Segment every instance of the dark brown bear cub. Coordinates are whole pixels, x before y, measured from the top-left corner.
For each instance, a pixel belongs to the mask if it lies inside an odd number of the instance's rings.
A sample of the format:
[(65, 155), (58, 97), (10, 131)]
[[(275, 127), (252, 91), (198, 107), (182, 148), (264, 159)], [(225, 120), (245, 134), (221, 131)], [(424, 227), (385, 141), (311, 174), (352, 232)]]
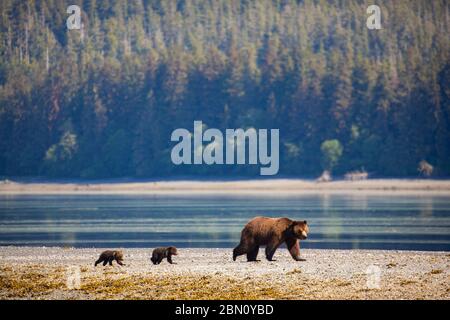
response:
[(151, 261), (156, 265), (161, 263), (164, 258), (167, 258), (167, 261), (171, 264), (173, 264), (172, 257), (172, 255), (177, 255), (177, 251), (176, 247), (171, 246), (169, 247), (163, 247), (154, 249), (152, 254)]
[(102, 252), (99, 258), (95, 263), (95, 266), (100, 263), (103, 262), (103, 266), (106, 266), (107, 263), (112, 266), (112, 262), (115, 260), (119, 265), (123, 266), (124, 264), (122, 263), (123, 259), (123, 255), (122, 251), (116, 250), (108, 250), (103, 252)]
[(246, 254), (248, 261), (256, 261), (260, 246), (266, 246), (265, 252), (267, 260), (271, 261), (276, 250), (282, 243), (286, 243), (288, 249), (293, 259), (297, 261), (304, 261), (300, 256), (300, 251), (299, 240), (306, 240), (309, 230), (307, 221), (294, 221), (287, 218), (279, 218), (257, 217), (247, 223), (242, 231), (240, 244), (233, 250), (233, 260), (235, 261), (238, 256)]

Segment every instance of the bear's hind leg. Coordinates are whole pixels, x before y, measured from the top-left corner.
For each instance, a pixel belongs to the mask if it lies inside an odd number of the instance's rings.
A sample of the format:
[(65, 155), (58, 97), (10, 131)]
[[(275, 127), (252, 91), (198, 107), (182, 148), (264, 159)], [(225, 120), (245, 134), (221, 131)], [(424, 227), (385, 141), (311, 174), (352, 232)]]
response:
[(259, 250), (259, 246), (254, 246), (254, 247), (250, 249), (247, 253), (247, 261), (249, 262), (253, 262), (258, 261), (257, 258), (257, 257)]

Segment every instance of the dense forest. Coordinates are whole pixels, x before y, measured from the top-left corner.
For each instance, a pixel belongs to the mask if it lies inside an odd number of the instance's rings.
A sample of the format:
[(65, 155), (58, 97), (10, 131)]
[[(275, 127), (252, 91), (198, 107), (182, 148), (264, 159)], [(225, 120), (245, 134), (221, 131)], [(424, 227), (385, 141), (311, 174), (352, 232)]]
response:
[[(130, 1), (70, 0), (0, 0), (0, 176), (32, 176), (78, 178), (210, 176), (257, 176), (260, 169), (254, 166), (175, 166), (170, 161), (171, 133), (176, 128), (192, 129), (194, 120), (201, 120), (206, 126), (217, 128), (280, 128), (280, 174), (287, 176), (317, 176), (324, 168), (324, 149), (335, 146), (337, 159), (332, 159), (334, 174), (361, 169), (378, 176), (418, 176), (418, 164), (422, 159), (434, 166), (436, 175), (450, 175), (450, 7), (450, 2), (445, 0), (380, 0), (382, 30), (369, 30), (366, 26), (368, 2), (355, 0), (140, 0)], [(78, 4), (82, 10), (82, 29), (67, 30), (67, 6)]]

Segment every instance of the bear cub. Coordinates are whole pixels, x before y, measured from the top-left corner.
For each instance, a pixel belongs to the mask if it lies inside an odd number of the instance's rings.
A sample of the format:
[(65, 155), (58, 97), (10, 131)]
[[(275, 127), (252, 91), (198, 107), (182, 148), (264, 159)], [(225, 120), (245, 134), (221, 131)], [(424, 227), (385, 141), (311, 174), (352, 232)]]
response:
[(112, 262), (115, 260), (119, 265), (123, 266), (124, 264), (122, 263), (123, 259), (123, 255), (122, 251), (118, 250), (108, 250), (103, 252), (102, 252), (99, 258), (95, 263), (95, 266), (100, 263), (103, 262), (103, 266), (106, 266), (107, 263), (112, 266)]
[(168, 247), (163, 247), (154, 249), (152, 253), (151, 261), (152, 261), (154, 265), (160, 264), (164, 258), (167, 258), (167, 261), (171, 264), (173, 264), (172, 257), (172, 255), (177, 255), (177, 251), (176, 247), (172, 246)]

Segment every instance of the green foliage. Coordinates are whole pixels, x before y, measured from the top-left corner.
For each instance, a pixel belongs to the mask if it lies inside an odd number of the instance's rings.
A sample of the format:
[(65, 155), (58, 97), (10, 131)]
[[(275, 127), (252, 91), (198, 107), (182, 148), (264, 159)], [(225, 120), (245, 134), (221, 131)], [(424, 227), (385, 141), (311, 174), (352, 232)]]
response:
[(343, 153), (343, 148), (340, 142), (339, 141), (334, 139), (335, 140), (328, 140), (324, 141), (321, 145), (322, 161), (323, 169), (331, 171), (338, 163)]
[(73, 133), (66, 132), (61, 138), (58, 144), (52, 145), (46, 153), (44, 160), (49, 163), (56, 163), (62, 161), (67, 161), (71, 160), (75, 153), (77, 149), (76, 135), (72, 134)]
[(76, 154), (78, 148), (77, 139), (76, 135), (69, 132), (65, 132), (58, 143), (51, 146), (46, 152), (43, 164), (44, 166), (44, 173), (52, 176), (65, 175), (71, 175), (69, 169), (70, 171), (71, 162)]
[[(450, 47), (450, 1), (388, 0), (381, 3), (383, 30), (369, 30), (365, 27), (367, 2), (358, 0), (338, 1), (254, 0), (131, 1), (59, 0), (1, 0), (0, 6), (0, 175), (42, 175), (85, 178), (130, 176), (149, 177), (188, 175), (254, 175), (252, 166), (232, 167), (177, 167), (170, 163), (170, 133), (177, 128), (192, 128), (193, 120), (201, 120), (208, 126), (222, 129), (242, 127), (280, 128), (280, 173), (286, 175), (317, 175), (324, 165), (341, 172), (364, 168), (374, 175), (417, 175), (417, 164), (425, 158), (435, 165), (435, 174), (450, 175), (450, 95), (449, 91)], [(67, 5), (81, 5), (83, 30), (65, 30)], [(341, 148), (325, 145), (326, 160), (323, 164), (322, 143), (331, 136), (340, 141)]]

